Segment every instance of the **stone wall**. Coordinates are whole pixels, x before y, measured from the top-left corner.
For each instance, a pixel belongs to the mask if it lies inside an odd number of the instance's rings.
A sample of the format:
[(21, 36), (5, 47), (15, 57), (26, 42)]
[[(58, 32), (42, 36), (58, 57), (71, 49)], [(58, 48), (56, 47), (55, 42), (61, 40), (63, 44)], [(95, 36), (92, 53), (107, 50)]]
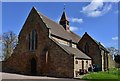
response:
[(112, 55), (109, 54), (108, 57), (108, 68), (110, 68), (108, 69), (115, 68), (115, 61), (113, 59)]
[[(68, 46), (70, 46), (70, 42), (57, 38), (53, 36), (51, 37), (61, 44)], [(76, 48), (77, 46), (77, 45), (72, 43), (72, 47)]]
[(73, 72), (74, 74), (74, 55), (69, 54), (57, 44), (54, 42), (52, 42), (50, 47), (48, 49), (48, 55), (49, 53), (48, 57), (49, 55), (48, 60), (48, 66), (49, 64), (48, 72), (49, 70), (48, 74), (49, 76), (64, 77), (74, 77)]
[[(78, 76), (76, 74), (76, 72), (79, 72), (81, 68), (82, 71), (82, 60), (83, 62), (84, 60), (84, 65), (83, 63), (84, 67), (83, 65), (84, 68), (83, 69), (86, 70), (87, 70), (90, 64), (92, 64), (92, 61), (90, 60), (80, 59), (76, 59), (74, 56), (74, 77)], [(88, 61), (88, 63), (85, 62)]]
[(84, 61), (84, 65), (83, 63), (84, 67), (83, 65), (84, 69), (87, 69), (86, 66), (87, 63), (85, 62), (88, 61), (88, 68), (91, 63), (91, 60), (85, 60), (79, 59), (75, 59), (74, 63), (74, 67), (75, 71), (80, 71), (78, 70), (82, 69), (82, 61)]
[[(92, 58), (92, 64), (100, 65), (99, 66), (101, 69), (102, 67), (102, 61), (101, 50), (100, 52), (98, 45), (92, 40), (94, 39), (91, 39), (87, 34), (83, 36), (81, 40), (80, 40), (78, 44), (78, 48), (84, 52), (90, 57)], [(89, 48), (89, 52), (87, 53), (85, 52), (85, 48), (86, 42), (88, 44)]]
[(108, 69), (109, 67), (109, 62), (108, 53), (104, 50), (101, 49), (102, 61), (102, 71), (104, 71)]

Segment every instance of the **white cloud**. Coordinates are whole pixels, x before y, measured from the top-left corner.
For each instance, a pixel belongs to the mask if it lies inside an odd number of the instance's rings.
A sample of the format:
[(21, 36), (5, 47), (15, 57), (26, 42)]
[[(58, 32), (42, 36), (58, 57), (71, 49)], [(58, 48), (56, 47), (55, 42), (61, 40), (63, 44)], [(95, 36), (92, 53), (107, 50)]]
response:
[[(82, 18), (78, 18), (72, 17), (74, 18), (68, 18), (68, 22), (69, 21), (76, 23), (83, 23), (83, 19)], [(53, 19), (53, 20), (58, 23), (59, 23), (61, 17), (57, 17), (59, 18)]]
[(72, 22), (83, 23), (83, 19), (81, 18), (70, 18), (71, 23)]
[(72, 26), (70, 28), (71, 31), (77, 31), (78, 29), (78, 27)]
[(112, 40), (118, 40), (118, 36), (114, 36), (116, 37), (112, 37)]
[(101, 16), (110, 11), (112, 7), (112, 4), (110, 3), (104, 3), (103, 4), (104, 0), (96, 0), (98, 1), (94, 0), (91, 2), (91, 3), (84, 7), (83, 7), (81, 12), (85, 14), (90, 17), (96, 17)]

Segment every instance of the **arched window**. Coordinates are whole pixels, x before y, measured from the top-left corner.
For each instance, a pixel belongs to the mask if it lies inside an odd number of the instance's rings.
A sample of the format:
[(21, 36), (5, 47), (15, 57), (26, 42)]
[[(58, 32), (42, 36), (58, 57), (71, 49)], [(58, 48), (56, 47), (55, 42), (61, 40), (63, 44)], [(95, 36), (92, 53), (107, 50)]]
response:
[(89, 53), (89, 46), (87, 42), (85, 45), (85, 53)]
[(35, 40), (34, 41), (35, 34), (35, 30), (32, 30), (32, 50), (34, 50), (34, 46)]
[(29, 50), (34, 51), (36, 49), (37, 49), (38, 44), (37, 46), (38, 42), (38, 35), (36, 31), (37, 30), (32, 30), (31, 34), (28, 34), (28, 46)]
[(44, 51), (43, 49), (45, 57), (44, 60), (47, 65), (48, 61), (48, 48), (44, 48)]
[(38, 35), (36, 31), (35, 33), (35, 49), (37, 49), (38, 43)]
[(31, 47), (30, 49), (31, 44), (30, 39), (31, 41), (30, 36), (30, 34), (28, 34), (28, 48), (30, 51)]

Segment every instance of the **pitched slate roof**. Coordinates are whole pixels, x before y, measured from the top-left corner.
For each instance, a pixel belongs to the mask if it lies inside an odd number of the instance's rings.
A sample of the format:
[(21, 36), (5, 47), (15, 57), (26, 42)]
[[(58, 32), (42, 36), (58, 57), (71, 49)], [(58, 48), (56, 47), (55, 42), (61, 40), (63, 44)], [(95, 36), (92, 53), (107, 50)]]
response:
[(41, 18), (48, 28), (50, 28), (51, 32), (51, 34), (55, 35), (56, 36), (60, 37), (69, 41), (70, 40), (72, 40), (72, 42), (77, 43), (78, 43), (81, 38), (81, 37), (75, 34), (75, 33), (71, 31), (67, 31), (62, 27), (63, 26), (55, 22), (47, 17), (43, 15), (39, 12), (33, 7), (38, 13), (40, 17)]
[(75, 48), (64, 45), (61, 44), (62, 47), (66, 50), (67, 50), (76, 56), (76, 58), (85, 59), (92, 59), (89, 57), (84, 53), (77, 48)]
[(57, 42), (55, 39), (51, 38), (50, 39), (52, 40), (64, 50), (69, 54), (72, 54), (76, 56), (76, 58), (81, 59), (85, 59), (90, 60), (91, 58), (81, 51), (77, 48), (70, 47), (65, 45), (63, 45)]
[[(67, 40), (72, 40), (72, 42), (78, 43), (81, 38), (81, 37), (75, 34), (75, 33), (71, 31), (67, 31), (62, 27), (63, 26), (53, 21), (47, 17), (43, 15), (39, 12), (33, 7), (34, 10), (36, 10), (40, 17), (48, 28), (50, 28), (52, 34), (56, 36), (60, 37)], [(76, 56), (76, 58), (83, 59), (92, 59), (89, 57), (77, 48), (73, 48), (68, 46), (63, 45), (59, 43), (55, 40), (52, 38), (49, 38), (54, 41), (52, 42), (54, 42), (58, 45), (69, 54), (72, 54)]]

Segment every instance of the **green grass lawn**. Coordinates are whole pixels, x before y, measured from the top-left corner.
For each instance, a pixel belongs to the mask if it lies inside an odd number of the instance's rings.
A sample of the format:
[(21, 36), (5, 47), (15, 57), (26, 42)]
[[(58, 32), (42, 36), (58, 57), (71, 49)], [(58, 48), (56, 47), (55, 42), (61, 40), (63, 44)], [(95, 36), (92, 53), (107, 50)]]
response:
[(115, 68), (113, 69), (108, 70), (110, 71), (102, 72), (104, 71), (98, 72), (92, 72), (84, 76), (82, 79), (86, 80), (89, 79), (118, 79), (120, 76), (120, 67), (119, 69)]

